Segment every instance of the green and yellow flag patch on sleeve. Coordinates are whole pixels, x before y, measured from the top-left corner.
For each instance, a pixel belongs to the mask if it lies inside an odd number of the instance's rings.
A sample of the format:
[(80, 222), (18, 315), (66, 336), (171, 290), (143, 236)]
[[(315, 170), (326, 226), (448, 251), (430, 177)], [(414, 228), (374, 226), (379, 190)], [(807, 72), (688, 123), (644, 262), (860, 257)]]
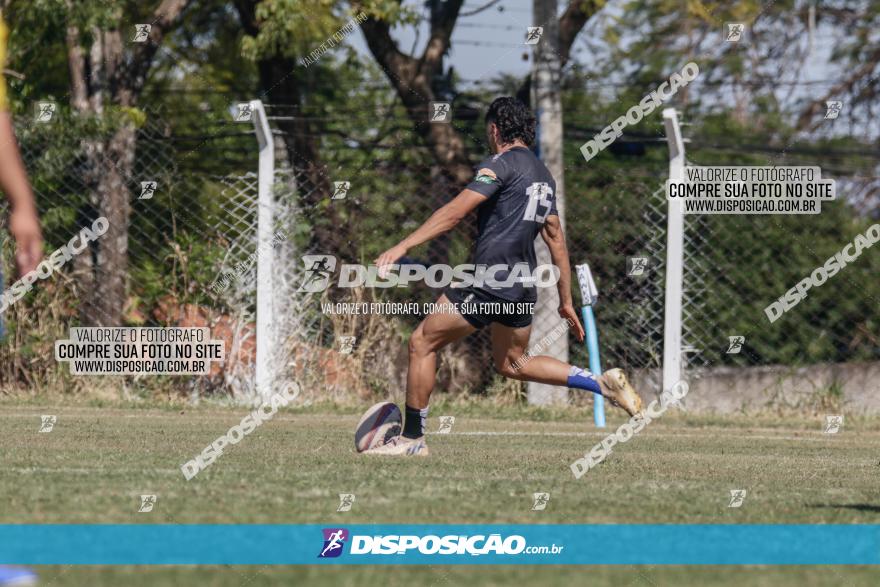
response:
[(497, 183), (498, 179), (496, 173), (492, 170), (488, 168), (483, 168), (478, 171), (474, 181), (489, 184)]

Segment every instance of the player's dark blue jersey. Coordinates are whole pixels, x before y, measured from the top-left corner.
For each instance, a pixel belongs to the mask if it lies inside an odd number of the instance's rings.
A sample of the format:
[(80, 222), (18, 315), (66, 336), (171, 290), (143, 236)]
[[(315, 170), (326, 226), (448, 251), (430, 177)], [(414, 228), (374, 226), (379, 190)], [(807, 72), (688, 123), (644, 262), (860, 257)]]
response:
[[(510, 272), (519, 264), (527, 264), (529, 276), (533, 275), (536, 265), (534, 242), (548, 216), (557, 214), (555, 193), (556, 183), (548, 169), (527, 147), (515, 147), (505, 152), (491, 157), (478, 164), (475, 179), (466, 187), (485, 196), (487, 200), (478, 207), (478, 235), (475, 245), (475, 254), (473, 262), (477, 265), (504, 265)], [(533, 301), (537, 298), (534, 286), (524, 287), (522, 281), (497, 290), (485, 285), (481, 288), (497, 297), (511, 301)], [(498, 271), (493, 277), (501, 283), (509, 278), (505, 271)]]

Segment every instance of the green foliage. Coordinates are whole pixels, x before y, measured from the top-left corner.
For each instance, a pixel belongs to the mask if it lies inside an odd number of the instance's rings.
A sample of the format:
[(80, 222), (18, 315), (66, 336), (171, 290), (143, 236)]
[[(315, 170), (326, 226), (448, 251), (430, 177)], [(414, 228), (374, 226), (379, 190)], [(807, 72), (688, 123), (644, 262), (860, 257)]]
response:
[[(196, 1), (184, 12), (181, 26), (164, 39), (137, 109), (107, 108), (102, 118), (70, 115), (64, 27), (76, 23), (87, 50), (92, 27), (117, 28), (125, 35), (134, 23), (147, 21), (158, 2), (37, 0), (13, 3), (5, 15), (11, 27), (9, 68), (26, 74), (25, 79), (8, 77), (13, 111), (23, 122), (17, 129), (39, 201), (48, 248), (66, 243), (91, 205), (91, 188), (83, 179), (83, 142), (105, 139), (122, 124), (135, 126), (139, 139), (131, 190), (140, 176), (159, 180), (164, 187), (152, 201), (132, 201), (130, 253), (131, 293), (148, 309), (169, 293), (185, 303), (216, 304), (207, 291), (229, 243), (210, 229), (236, 201), (219, 177), (255, 169), (256, 159), (250, 127), (229, 125), (228, 105), (260, 95), (260, 60), (280, 56), (297, 61), (317, 49), (360, 10), (397, 26), (417, 23), (418, 7), (389, 0), (369, 0), (358, 8), (337, 0), (264, 0), (257, 5), (258, 35), (244, 35), (236, 11), (227, 3)], [(619, 13), (606, 9), (609, 25), (601, 29), (609, 53), (566, 74), (564, 94), (567, 232), (573, 262), (590, 261), (604, 297), (597, 311), (602, 325), (647, 321), (649, 303), (663, 291), (630, 284), (624, 273), (627, 258), (643, 251), (652, 236), (645, 222), (663, 223), (662, 211), (651, 198), (667, 174), (667, 156), (659, 110), (627, 130), (630, 138), (645, 138), (645, 156), (622, 156), (607, 150), (586, 164), (578, 149), (584, 141), (624, 112), (690, 59), (697, 58), (705, 78), (719, 83), (676, 100), (688, 124), (688, 159), (700, 165), (810, 164), (847, 174), (875, 175), (876, 161), (863, 142), (847, 136), (824, 139), (806, 136), (793, 127), (792, 110), (765, 85), (753, 89), (744, 118), (731, 102), (717, 99), (722, 81), (752, 79), (755, 62), (786, 65), (780, 28), (802, 26), (793, 0), (765, 5), (757, 0), (727, 2), (656, 0), (628, 3)], [(747, 360), (763, 363), (795, 363), (878, 358), (880, 259), (872, 250), (819, 289), (771, 327), (763, 315), (763, 309), (868, 226), (869, 221), (845, 203), (837, 201), (815, 216), (720, 216), (695, 219), (707, 288), (701, 293), (699, 314), (722, 342), (729, 335), (748, 332)], [(368, 263), (460, 190), (431, 156), (380, 68), (342, 43), (310, 67), (295, 70), (303, 100), (291, 112), (309, 123), (328, 181), (352, 181), (345, 204), (320, 196), (300, 215), (290, 238), (304, 247), (319, 229), (345, 234), (356, 261)], [(615, 327), (602, 329), (603, 358), (649, 365), (660, 349), (658, 340), (633, 341), (630, 331)], [(466, 223), (444, 240), (409, 252), (414, 259), (430, 262), (466, 262), (470, 253), (474, 228)], [(757, 33), (768, 43), (753, 45), (758, 56), (718, 44), (724, 22), (760, 23)], [(874, 17), (851, 27), (852, 38), (835, 49), (835, 59), (843, 64), (865, 59)], [(456, 104), (480, 113), (496, 93), (514, 94), (522, 80), (502, 75), (495, 82), (496, 92), (472, 91), (456, 96)], [(487, 154), (479, 118), (456, 117), (454, 123), (474, 163)], [(35, 100), (59, 101), (56, 125), (30, 125)], [(714, 364), (746, 360), (725, 354), (723, 348), (703, 348), (703, 357)], [(426, 289), (380, 293), (428, 302), (438, 293)], [(578, 361), (585, 362), (582, 346), (571, 344)]]
[(217, 278), (217, 269), (223, 257), (224, 249), (219, 242), (211, 242), (190, 232), (185, 232), (167, 240), (161, 247), (153, 250), (151, 255), (144, 255), (136, 266), (132, 268), (131, 275), (142, 300), (146, 307), (151, 307), (164, 296), (172, 296), (181, 303), (190, 303), (203, 305), (212, 304), (213, 300), (209, 294), (208, 286)]
[(418, 19), (418, 13), (414, 7), (406, 7), (392, 0), (368, 0), (361, 3), (362, 9), (357, 11), (347, 3), (336, 0), (263, 0), (257, 7), (256, 15), (261, 29), (256, 36), (246, 36), (242, 41), (242, 54), (253, 60), (265, 57), (278, 55), (296, 59), (307, 55), (318, 48), (342, 27), (361, 12), (393, 24), (414, 24)]
[[(710, 348), (700, 345), (699, 363), (708, 364), (808, 364), (817, 362), (878, 359), (876, 306), (880, 297), (880, 258), (871, 249), (811, 294), (794, 309), (770, 325), (763, 310), (874, 222), (841, 200), (823, 204), (820, 215), (713, 215), (688, 217), (689, 268), (699, 275), (691, 280), (695, 289), (685, 293), (690, 305), (685, 317), (689, 329), (702, 334), (700, 339), (718, 342)], [(651, 300), (662, 300), (663, 290), (636, 288), (624, 273), (627, 256), (639, 256), (647, 239), (666, 225), (664, 216), (651, 219), (655, 209), (665, 210), (665, 202), (650, 197), (662, 184), (667, 172), (666, 144), (646, 142), (645, 157), (614, 155), (609, 148), (585, 165), (578, 148), (585, 140), (580, 138), (566, 142), (567, 232), (574, 263), (589, 260), (600, 289), (612, 287), (602, 295), (598, 312), (600, 323), (612, 326), (601, 331), (606, 358), (644, 364), (650, 358), (642, 352), (653, 347), (658, 358), (662, 340), (644, 340), (633, 346), (632, 331), (619, 326), (648, 319), (645, 306)], [(824, 177), (841, 177), (833, 171), (840, 164), (870, 176), (876, 161), (865, 144), (847, 136), (818, 141), (794, 140), (795, 132), (776, 111), (759, 115), (759, 123), (742, 124), (730, 112), (705, 114), (692, 104), (685, 115), (689, 162), (698, 165), (820, 165)], [(624, 100), (608, 100), (588, 91), (572, 91), (566, 97), (567, 121), (573, 126), (583, 119), (601, 120), (600, 126), (610, 122), (638, 101), (638, 92), (626, 91)], [(663, 138), (658, 111), (626, 130), (630, 142), (639, 136)], [(726, 355), (727, 337), (736, 334), (748, 335), (743, 355)]]

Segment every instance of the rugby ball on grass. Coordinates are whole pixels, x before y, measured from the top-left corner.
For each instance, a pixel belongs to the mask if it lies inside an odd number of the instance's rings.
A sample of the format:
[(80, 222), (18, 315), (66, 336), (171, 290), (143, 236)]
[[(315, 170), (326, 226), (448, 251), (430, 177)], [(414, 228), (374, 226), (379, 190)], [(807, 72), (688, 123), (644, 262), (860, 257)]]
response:
[(394, 403), (386, 402), (380, 402), (369, 408), (360, 419), (355, 432), (355, 443), (358, 453), (383, 445), (402, 432), (402, 418), (401, 411)]

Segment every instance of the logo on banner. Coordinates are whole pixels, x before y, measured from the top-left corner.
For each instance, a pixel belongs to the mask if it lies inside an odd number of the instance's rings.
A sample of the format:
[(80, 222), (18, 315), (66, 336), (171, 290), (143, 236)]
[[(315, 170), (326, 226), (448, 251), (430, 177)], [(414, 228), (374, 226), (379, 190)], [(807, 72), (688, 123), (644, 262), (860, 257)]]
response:
[(347, 529), (339, 528), (322, 529), (324, 536), (323, 547), (317, 558), (333, 558), (338, 557), (342, 554), (345, 541), (349, 538), (349, 533)]

